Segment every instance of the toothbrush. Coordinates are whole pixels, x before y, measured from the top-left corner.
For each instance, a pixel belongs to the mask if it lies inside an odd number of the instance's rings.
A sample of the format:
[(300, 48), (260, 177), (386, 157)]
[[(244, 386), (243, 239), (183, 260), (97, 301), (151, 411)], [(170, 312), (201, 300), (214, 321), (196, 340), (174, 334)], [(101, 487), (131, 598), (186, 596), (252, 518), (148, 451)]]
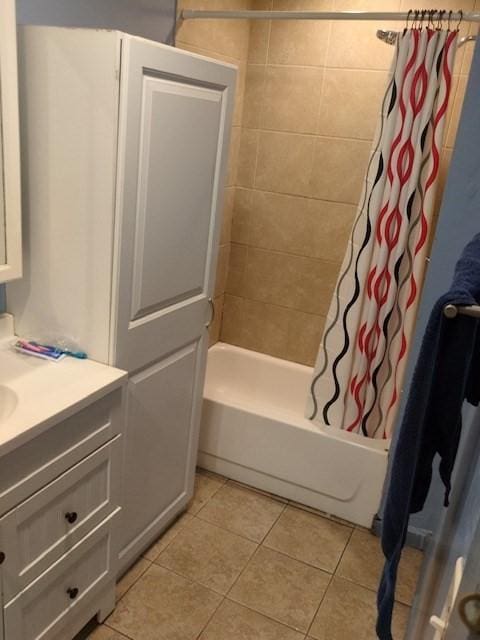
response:
[(33, 341), (29, 344), (35, 345), (33, 346), (47, 349), (52, 352), (65, 355), (79, 359), (85, 359), (88, 357), (86, 352), (81, 351), (74, 351), (68, 348), (62, 349), (61, 347), (57, 347), (49, 345), (41, 345)]

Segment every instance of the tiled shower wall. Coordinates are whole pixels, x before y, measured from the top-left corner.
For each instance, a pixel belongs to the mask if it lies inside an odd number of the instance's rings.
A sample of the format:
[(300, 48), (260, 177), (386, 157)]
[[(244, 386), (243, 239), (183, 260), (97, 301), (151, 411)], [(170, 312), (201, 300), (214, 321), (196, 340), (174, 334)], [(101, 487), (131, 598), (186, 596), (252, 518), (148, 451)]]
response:
[[(231, 141), (227, 183), (225, 197), (214, 300), (215, 306), (215, 320), (210, 329), (210, 342), (214, 343), (219, 339), (230, 252), (230, 242), (241, 127), (246, 64), (247, 60), (250, 26), (247, 21), (226, 21), (210, 20), (208, 21), (185, 21), (178, 30), (176, 40), (177, 47), (234, 64), (239, 67)], [(239, 10), (252, 8), (252, 0), (179, 0), (178, 10), (189, 8), (215, 10)]]
[[(311, 366), (316, 356), (326, 315), (360, 194), (381, 99), (386, 85), (393, 49), (374, 37), (377, 28), (402, 28), (400, 24), (297, 21), (252, 22), (251, 27), (235, 195), (229, 268), (220, 337), (223, 341)], [(344, 0), (253, 0), (252, 8), (282, 10), (409, 10), (405, 1), (359, 2)], [(456, 65), (452, 100), (445, 145), (442, 154), (442, 174), (445, 174), (452, 148), (471, 55), (470, 44), (460, 50)], [(464, 11), (473, 9), (474, 2), (459, 2)]]

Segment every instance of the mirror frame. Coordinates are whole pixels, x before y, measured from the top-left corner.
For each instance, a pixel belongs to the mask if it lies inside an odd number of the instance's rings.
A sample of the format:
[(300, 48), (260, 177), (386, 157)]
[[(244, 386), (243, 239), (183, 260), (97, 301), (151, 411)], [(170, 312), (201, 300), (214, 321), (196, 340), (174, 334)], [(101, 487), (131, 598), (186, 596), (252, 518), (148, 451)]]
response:
[(0, 0), (0, 101), (1, 135), (0, 145), (3, 151), (4, 199), (6, 240), (5, 244), (6, 252), (6, 264), (0, 264), (0, 283), (22, 277), (21, 204), (20, 164), (19, 119), (17, 53), (15, 0)]

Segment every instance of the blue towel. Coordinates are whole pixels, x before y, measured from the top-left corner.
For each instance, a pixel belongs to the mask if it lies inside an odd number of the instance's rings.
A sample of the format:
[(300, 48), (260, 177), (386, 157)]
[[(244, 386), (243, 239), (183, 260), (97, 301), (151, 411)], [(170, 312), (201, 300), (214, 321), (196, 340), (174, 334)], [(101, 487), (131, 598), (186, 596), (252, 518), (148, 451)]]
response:
[(390, 482), (386, 498), (382, 527), (382, 547), (386, 560), (378, 591), (377, 602), (378, 606), (377, 635), (380, 640), (392, 640), (391, 626), (397, 571), (407, 532), (409, 515), (422, 510), (430, 487), (433, 457), (438, 453), (440, 457), (439, 473), (445, 488), (445, 506), (448, 506), (451, 478), (461, 432), (461, 410), (464, 399), (477, 406), (480, 399), (480, 340), (479, 321), (475, 318), (459, 315), (453, 319), (447, 319), (442, 312), (446, 304), (469, 305), (480, 304), (480, 233), (465, 248), (456, 266), (451, 289), (435, 303), (428, 322), (411, 383), (409, 395), (392, 462)]

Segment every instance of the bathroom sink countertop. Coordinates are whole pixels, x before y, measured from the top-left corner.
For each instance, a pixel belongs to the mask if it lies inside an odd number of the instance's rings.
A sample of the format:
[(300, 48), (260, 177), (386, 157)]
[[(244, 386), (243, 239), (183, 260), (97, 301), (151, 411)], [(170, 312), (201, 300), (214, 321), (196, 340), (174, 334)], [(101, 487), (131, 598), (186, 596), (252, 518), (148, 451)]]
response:
[(60, 420), (69, 416), (122, 384), (127, 375), (124, 371), (89, 360), (83, 360), (67, 357), (58, 362), (48, 361), (16, 352), (12, 347), (15, 337), (0, 340), (0, 456), (5, 454), (41, 433)]

